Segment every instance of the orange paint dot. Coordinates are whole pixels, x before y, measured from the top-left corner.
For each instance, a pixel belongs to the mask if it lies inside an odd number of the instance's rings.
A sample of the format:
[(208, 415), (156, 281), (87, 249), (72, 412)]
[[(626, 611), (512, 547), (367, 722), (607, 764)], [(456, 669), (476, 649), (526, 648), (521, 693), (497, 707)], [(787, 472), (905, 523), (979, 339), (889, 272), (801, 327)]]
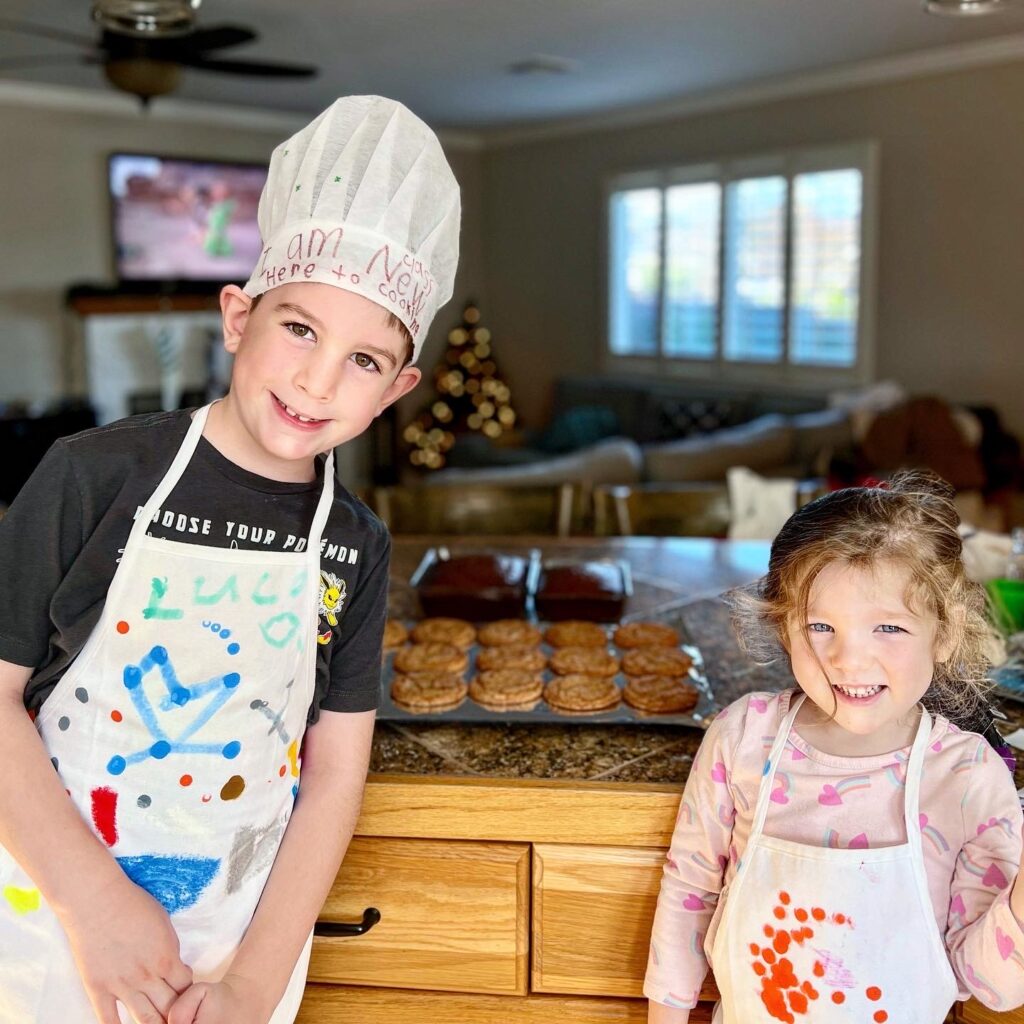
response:
[(781, 906), (777, 906), (773, 909), (773, 913), (776, 918), (782, 920), (786, 915), (786, 910)]
[(279, 776), (282, 777), (286, 774), (287, 768), (285, 765), (282, 765), (279, 770)]
[(771, 938), (775, 933), (774, 928), (770, 925), (766, 924), (763, 929), (764, 936)]
[(128, 633), (130, 629), (129, 625), (126, 621), (122, 620), (116, 624), (116, 629), (118, 633), (123, 635)]
[(800, 985), (801, 990), (807, 995), (809, 999), (814, 1000), (818, 998), (818, 992), (809, 981), (805, 981)]
[(816, 907), (812, 909), (811, 914), (814, 919), (819, 922), (824, 920), (826, 916), (825, 911), (820, 908)]
[(791, 896), (786, 892), (784, 891), (779, 893), (779, 899), (782, 904), (787, 905), (791, 902)]
[(761, 951), (759, 946), (755, 943), (751, 943), (749, 947), (750, 951), (753, 956), (759, 956)]
[(762, 976), (766, 973), (766, 969), (764, 965), (760, 962), (755, 962), (752, 966), (754, 971), (758, 976)]
[(793, 1012), (802, 1014), (806, 1013), (808, 1006), (808, 1000), (805, 994), (795, 991), (788, 992), (788, 1001)]
[(845, 915), (841, 913), (838, 913), (834, 915), (833, 919), (835, 923), (841, 925), (845, 923), (846, 919)]
[(807, 921), (808, 917), (808, 914), (806, 910), (802, 908), (798, 908), (794, 911), (794, 915), (798, 921), (803, 922)]
[(873, 1016), (873, 1020), (881, 1024), (888, 1020), (888, 1016), (887, 1012), (883, 1010), (880, 1010), (875, 1012)]
[(791, 962), (786, 958), (781, 958), (778, 962), (772, 969), (772, 979), (781, 989), (797, 988), (798, 982), (793, 970)]
[(115, 722), (120, 722), (124, 719), (122, 714), (119, 710), (115, 709), (110, 712), (110, 718)]
[(761, 954), (763, 960), (769, 964), (774, 964), (776, 960), (775, 952), (765, 947)]
[(881, 990), (876, 986), (871, 986), (866, 989), (866, 995), (869, 1000), (876, 1001), (880, 999), (882, 994)]
[(820, 961), (815, 961), (813, 968), (813, 974), (817, 977), (823, 977), (825, 973), (825, 969), (823, 965)]
[(186, 774), (180, 777), (179, 783), (184, 787), (187, 787), (191, 785), (193, 781), (193, 779), (191, 775)]
[(784, 932), (780, 932), (773, 940), (772, 945), (776, 952), (782, 954), (786, 953), (790, 945), (790, 938), (788, 934)]
[(801, 928), (801, 933), (804, 938), (812, 938), (814, 935), (814, 930), (808, 927)]
[(834, 991), (831, 997), (832, 1001), (836, 1004), (842, 1004), (845, 1000), (845, 996), (843, 992), (839, 991)]

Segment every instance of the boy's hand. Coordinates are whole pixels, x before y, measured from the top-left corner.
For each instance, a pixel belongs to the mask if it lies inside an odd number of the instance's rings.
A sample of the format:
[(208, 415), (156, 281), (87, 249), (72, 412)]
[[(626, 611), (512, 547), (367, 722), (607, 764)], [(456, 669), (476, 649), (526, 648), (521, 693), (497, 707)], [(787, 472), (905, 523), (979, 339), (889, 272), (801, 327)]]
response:
[(138, 1024), (163, 1024), (173, 1004), (192, 982), (192, 970), (181, 961), (178, 938), (165, 909), (144, 890), (123, 876), (115, 883), (109, 884), (90, 894), (59, 914), (87, 993), (100, 1024), (121, 1024), (116, 1001), (121, 1003)]
[(274, 1008), (267, 1008), (258, 998), (251, 982), (229, 973), (218, 983), (195, 983), (178, 998), (167, 1017), (168, 1024), (266, 1024)]

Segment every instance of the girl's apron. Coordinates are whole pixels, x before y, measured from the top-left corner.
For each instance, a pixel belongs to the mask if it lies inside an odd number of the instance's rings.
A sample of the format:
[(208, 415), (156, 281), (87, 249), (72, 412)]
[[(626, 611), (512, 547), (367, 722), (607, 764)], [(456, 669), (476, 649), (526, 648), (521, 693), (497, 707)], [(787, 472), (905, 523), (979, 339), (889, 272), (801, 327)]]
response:
[(722, 999), (715, 1011), (714, 1024), (769, 1024), (775, 1022), (826, 1024), (936, 1024), (943, 1021), (958, 992), (930, 899), (924, 865), (918, 806), (923, 759), (932, 721), (924, 709), (909, 760), (905, 790), (906, 844), (878, 849), (833, 849), (807, 845), (763, 835), (776, 769), (804, 695), (799, 696), (783, 722), (765, 765), (750, 837), (735, 879), (721, 897), (724, 907), (711, 958)]
[[(320, 539), (333, 500), (333, 455), (327, 455), (323, 488), (304, 551), (266, 552), (210, 547), (148, 537), (145, 531), (188, 465), (206, 423), (209, 406), (197, 412), (170, 468), (135, 521), (94, 632), (43, 706), (35, 724), (72, 801), (130, 878), (163, 904), (179, 937), (182, 960), (193, 969), (195, 980), (216, 980), (227, 970), (254, 912), (291, 813), (299, 782), (298, 755), (314, 690)], [(61, 927), (29, 877), (0, 848), (0, 1023), (5, 1024), (83, 1024), (95, 1019)], [(271, 1024), (290, 1024), (301, 1001), (311, 943), (309, 939)]]

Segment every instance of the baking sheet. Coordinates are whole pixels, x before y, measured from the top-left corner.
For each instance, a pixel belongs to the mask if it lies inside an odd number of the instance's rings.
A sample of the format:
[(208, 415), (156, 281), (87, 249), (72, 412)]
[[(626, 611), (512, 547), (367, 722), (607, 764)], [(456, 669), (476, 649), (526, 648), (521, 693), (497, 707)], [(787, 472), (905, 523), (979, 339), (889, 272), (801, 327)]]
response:
[[(696, 706), (688, 712), (656, 714), (638, 710), (622, 701), (616, 707), (596, 712), (565, 712), (554, 709), (542, 699), (531, 709), (511, 709), (507, 711), (496, 711), (478, 704), (467, 696), (459, 706), (447, 710), (416, 712), (395, 704), (390, 694), (395, 651), (387, 653), (382, 674), (381, 695), (377, 718), (384, 721), (447, 722), (503, 722), (645, 724), (679, 724), (704, 729), (719, 709), (705, 671), (704, 660), (700, 650), (681, 632), (682, 642), (679, 647), (690, 656), (693, 662), (686, 680), (697, 688), (699, 696)], [(464, 674), (467, 681), (475, 676), (478, 645), (474, 644), (468, 651), (469, 665)], [(661, 616), (629, 616), (622, 621), (665, 621)], [(608, 646), (621, 658), (623, 652), (610, 641), (616, 626), (604, 627), (609, 638)], [(626, 684), (626, 677), (621, 673), (612, 678), (621, 690)], [(557, 676), (549, 668), (542, 673), (545, 684)], [(540, 647), (549, 658), (555, 649), (543, 642)], [(416, 621), (404, 621), (404, 625), (411, 630)], [(537, 622), (537, 627), (544, 631), (549, 623)], [(680, 629), (678, 621), (672, 621), (673, 628)]]

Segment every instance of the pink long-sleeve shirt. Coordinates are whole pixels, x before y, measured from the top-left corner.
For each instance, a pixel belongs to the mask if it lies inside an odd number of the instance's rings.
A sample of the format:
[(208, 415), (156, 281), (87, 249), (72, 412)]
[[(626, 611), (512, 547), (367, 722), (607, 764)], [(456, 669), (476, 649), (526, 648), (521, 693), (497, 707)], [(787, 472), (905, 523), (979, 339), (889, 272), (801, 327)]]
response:
[[(924, 761), (919, 805), (926, 873), (936, 920), (963, 998), (974, 996), (991, 1009), (1006, 1010), (1024, 1004), (1024, 931), (1009, 907), (1009, 893), (1019, 868), (1022, 844), (1022, 813), (1014, 782), (1003, 761), (982, 736), (960, 730), (940, 716), (935, 716)], [(750, 834), (764, 762), (795, 692), (749, 694), (729, 706), (712, 722), (694, 760), (684, 792), (665, 867), (653, 929), (644, 992), (652, 1000), (681, 1007), (694, 1006), (706, 972), (718, 922), (717, 897), (732, 880)], [(910, 748), (883, 755), (853, 758), (823, 754), (804, 740), (794, 726), (776, 773), (764, 834), (812, 845), (847, 848), (892, 846), (905, 842), (904, 787)]]

